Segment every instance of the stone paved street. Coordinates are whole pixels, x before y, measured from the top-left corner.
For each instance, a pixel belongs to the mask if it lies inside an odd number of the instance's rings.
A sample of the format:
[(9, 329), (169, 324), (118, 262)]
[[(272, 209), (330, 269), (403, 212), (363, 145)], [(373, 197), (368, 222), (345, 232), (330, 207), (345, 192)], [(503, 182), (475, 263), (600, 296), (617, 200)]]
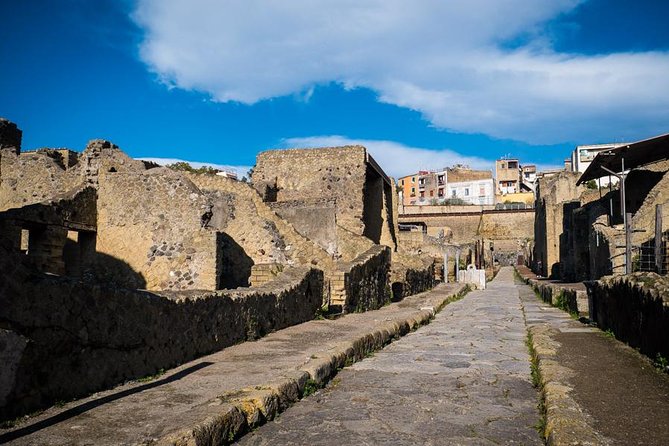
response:
[(531, 385), (529, 356), (525, 341), (527, 332), (518, 291), (514, 282), (513, 269), (505, 266), (485, 291), (476, 291), (449, 305), (428, 325), (392, 344), (372, 357), (343, 370), (327, 387), (289, 409), (275, 421), (267, 424), (240, 440), (243, 445), (270, 445), (288, 444), (311, 445), (418, 445), (444, 445), (543, 444), (535, 426), (538, 422), (537, 392)]

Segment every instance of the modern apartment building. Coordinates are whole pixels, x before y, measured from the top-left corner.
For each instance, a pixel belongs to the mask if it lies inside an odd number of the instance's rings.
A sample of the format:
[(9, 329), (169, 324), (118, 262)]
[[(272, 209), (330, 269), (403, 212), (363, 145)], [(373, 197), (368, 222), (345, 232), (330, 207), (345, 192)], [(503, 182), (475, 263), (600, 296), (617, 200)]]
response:
[(498, 195), (512, 194), (521, 192), (520, 184), (521, 180), (521, 173), (519, 161), (518, 159), (498, 159), (495, 164), (495, 177), (497, 192)]
[(491, 171), (472, 170), (465, 166), (455, 166), (437, 171), (419, 171), (418, 173), (402, 177), (398, 180), (402, 198), (402, 205), (420, 205), (441, 204), (451, 199), (458, 199), (470, 204), (494, 204), (494, 184)]
[(467, 204), (474, 204), (479, 205), (494, 204), (495, 196), (495, 189), (491, 171), (479, 170), (474, 170), (464, 167), (447, 168), (447, 173), (448, 199), (457, 199), (461, 200)]

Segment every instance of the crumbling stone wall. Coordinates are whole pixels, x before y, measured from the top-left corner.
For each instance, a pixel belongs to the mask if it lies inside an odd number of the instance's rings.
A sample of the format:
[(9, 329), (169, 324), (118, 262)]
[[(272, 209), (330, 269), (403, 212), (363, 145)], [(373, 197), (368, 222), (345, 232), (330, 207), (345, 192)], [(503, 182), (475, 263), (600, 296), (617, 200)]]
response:
[(617, 338), (636, 348), (654, 360), (658, 354), (665, 358), (669, 358), (669, 278), (653, 273), (635, 273), (625, 276), (608, 276), (598, 281), (587, 283), (591, 310), (590, 317), (603, 330), (611, 330)]
[[(392, 254), (392, 259), (390, 277), (390, 283), (393, 301), (398, 301), (405, 297), (426, 291), (434, 287), (435, 279), (435, 259), (427, 255), (409, 255), (405, 253), (398, 252)], [(443, 268), (443, 256), (439, 256), (440, 268)]]
[(253, 264), (276, 263), (291, 265), (298, 264), (311, 264), (323, 270), (331, 270), (334, 264), (333, 258), (320, 246), (301, 234), (289, 223), (278, 216), (251, 186), (245, 183), (218, 176), (189, 174), (188, 178), (209, 196), (215, 209), (224, 200), (228, 202), (229, 214), (222, 223), (212, 219), (211, 226), (217, 230), (225, 233), (237, 243), (245, 255), (251, 259)]
[(316, 199), (318, 200), (301, 201), (288, 201), (269, 203), (268, 204), (272, 210), (283, 219), (290, 222), (297, 232), (316, 243), (330, 255), (335, 256), (338, 252), (337, 239), (337, 225), (336, 204), (334, 200), (328, 199)]
[(560, 253), (562, 243), (566, 243), (565, 239), (560, 240), (564, 233), (565, 215), (564, 211), (565, 203), (578, 201), (584, 190), (584, 186), (576, 186), (580, 173), (564, 171), (554, 176), (541, 178), (537, 185), (537, 197), (535, 210), (536, 214), (534, 224), (534, 253), (535, 267), (542, 276), (560, 277)]
[(97, 188), (100, 172), (113, 172), (144, 171), (147, 167), (146, 163), (132, 159), (123, 153), (118, 147), (107, 141), (93, 139), (80, 156), (67, 149), (41, 149), (36, 151), (26, 152), (10, 149), (0, 149), (0, 211), (53, 199), (62, 194), (88, 185)]
[(388, 282), (391, 260), (391, 251), (387, 246), (375, 245), (362, 255), (350, 262), (345, 262), (338, 264), (336, 269), (330, 278), (330, 290), (331, 296), (330, 305), (341, 306), (344, 312), (360, 312), (379, 308), (384, 304), (389, 301), (390, 293)]
[[(134, 270), (142, 273), (146, 282), (145, 289), (216, 289), (218, 284), (217, 269), (217, 234), (206, 226), (211, 215), (211, 206), (206, 198), (193, 183), (179, 173), (166, 168), (136, 172), (103, 172), (104, 179), (100, 178), (98, 192), (98, 219), (97, 250), (109, 256), (123, 260)], [(139, 287), (126, 278), (118, 276), (117, 271), (110, 269), (103, 263), (98, 265), (100, 277), (108, 272), (108, 279), (132, 288)]]
[[(346, 146), (333, 148), (274, 150), (263, 152), (257, 155), (257, 162), (253, 172), (253, 185), (266, 200), (277, 203), (301, 201), (305, 204), (326, 198), (333, 201), (336, 207), (336, 225), (356, 236), (364, 236), (376, 244), (381, 243), (396, 250), (396, 221), (393, 216), (394, 186), (362, 146)], [(291, 221), (292, 216), (286, 213), (286, 218)], [(320, 211), (315, 208), (311, 210), (315, 214)], [(363, 251), (357, 251), (354, 256), (360, 255)], [(341, 250), (338, 254), (343, 257)]]
[[(81, 276), (82, 272), (79, 268), (83, 259), (89, 266), (92, 262), (91, 251), (94, 251), (94, 247), (82, 245), (94, 239), (96, 218), (95, 199), (95, 191), (91, 188), (82, 188), (47, 202), (35, 204), (0, 212), (0, 237), (14, 253), (22, 252), (28, 262), (39, 271), (62, 275), (72, 271), (77, 276)], [(71, 263), (79, 262), (76, 268)]]
[[(586, 190), (575, 200), (561, 202), (556, 205), (561, 214), (561, 222), (554, 221), (552, 225), (556, 225), (563, 231), (559, 238), (559, 267), (556, 268), (555, 277), (568, 281), (593, 280), (609, 274), (623, 274), (625, 270), (625, 237), (622, 222), (620, 196), (619, 189), (609, 191)], [(632, 245), (636, 246), (653, 241), (655, 228), (655, 206), (669, 201), (669, 162), (658, 162), (630, 172), (627, 178), (627, 195), (626, 210), (632, 214)], [(669, 222), (665, 222), (664, 230), (669, 229)]]
[(58, 194), (66, 193), (79, 185), (78, 179), (74, 174), (69, 174), (60, 162), (60, 158), (53, 152), (44, 151), (38, 152), (15, 153), (3, 148), (0, 157), (0, 211), (37, 203), (54, 198)]
[(336, 198), (338, 210), (338, 224), (358, 235), (363, 235), (365, 229), (362, 217), (364, 213), (364, 192), (367, 170), (366, 148), (360, 146), (348, 146), (339, 148), (316, 149), (272, 150), (259, 153), (253, 172), (253, 185), (262, 193), (266, 184), (277, 188), (276, 202), (325, 198)]
[(21, 259), (2, 246), (0, 250), (0, 325), (0, 357), (3, 361), (0, 376), (0, 419), (11, 418), (61, 400), (69, 400), (125, 381), (148, 375), (245, 340), (254, 339), (272, 331), (312, 319), (321, 302), (323, 273), (305, 266), (289, 269), (275, 280), (260, 287), (234, 291), (199, 292), (193, 291), (154, 293), (128, 290), (114, 286), (90, 284), (86, 282), (31, 272)]
[(20, 153), (22, 137), (22, 131), (18, 128), (16, 124), (11, 122), (4, 118), (0, 118), (0, 149), (9, 149), (16, 154)]

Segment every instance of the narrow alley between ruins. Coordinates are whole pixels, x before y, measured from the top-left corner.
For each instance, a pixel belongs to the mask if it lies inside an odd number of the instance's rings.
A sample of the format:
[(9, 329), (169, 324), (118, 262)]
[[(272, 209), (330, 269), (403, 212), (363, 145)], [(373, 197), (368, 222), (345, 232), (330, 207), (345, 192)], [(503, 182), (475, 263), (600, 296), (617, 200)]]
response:
[(385, 444), (390, 445), (444, 445), (543, 444), (536, 427), (540, 421), (537, 390), (532, 386), (525, 317), (511, 267), (504, 267), (486, 290), (471, 292), (462, 300), (449, 304), (431, 323), (340, 373), (327, 388), (293, 406), (276, 420), (261, 427), (239, 441), (244, 445), (296, 444), (307, 445)]

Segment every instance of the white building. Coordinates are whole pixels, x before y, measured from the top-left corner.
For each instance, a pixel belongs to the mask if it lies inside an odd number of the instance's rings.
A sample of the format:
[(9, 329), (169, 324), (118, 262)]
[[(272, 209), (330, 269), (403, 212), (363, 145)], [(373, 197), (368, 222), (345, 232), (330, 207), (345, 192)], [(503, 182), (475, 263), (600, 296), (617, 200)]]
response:
[[(584, 173), (598, 153), (607, 151), (627, 144), (629, 143), (608, 143), (610, 144), (586, 145), (581, 145), (576, 147), (572, 153), (571, 158), (571, 170), (574, 172)], [(608, 186), (609, 182), (609, 177), (604, 177), (597, 180), (598, 186), (603, 187)], [(612, 177), (611, 181), (614, 185), (618, 181), (616, 177)]]
[(494, 180), (492, 178), (467, 181), (449, 182), (447, 183), (448, 191), (448, 198), (453, 199), (460, 199), (468, 204), (479, 205), (483, 205), (494, 204), (495, 194)]
[(219, 172), (216, 173), (216, 175), (236, 180), (238, 180), (238, 178), (237, 174), (234, 170), (225, 168), (218, 167)]

